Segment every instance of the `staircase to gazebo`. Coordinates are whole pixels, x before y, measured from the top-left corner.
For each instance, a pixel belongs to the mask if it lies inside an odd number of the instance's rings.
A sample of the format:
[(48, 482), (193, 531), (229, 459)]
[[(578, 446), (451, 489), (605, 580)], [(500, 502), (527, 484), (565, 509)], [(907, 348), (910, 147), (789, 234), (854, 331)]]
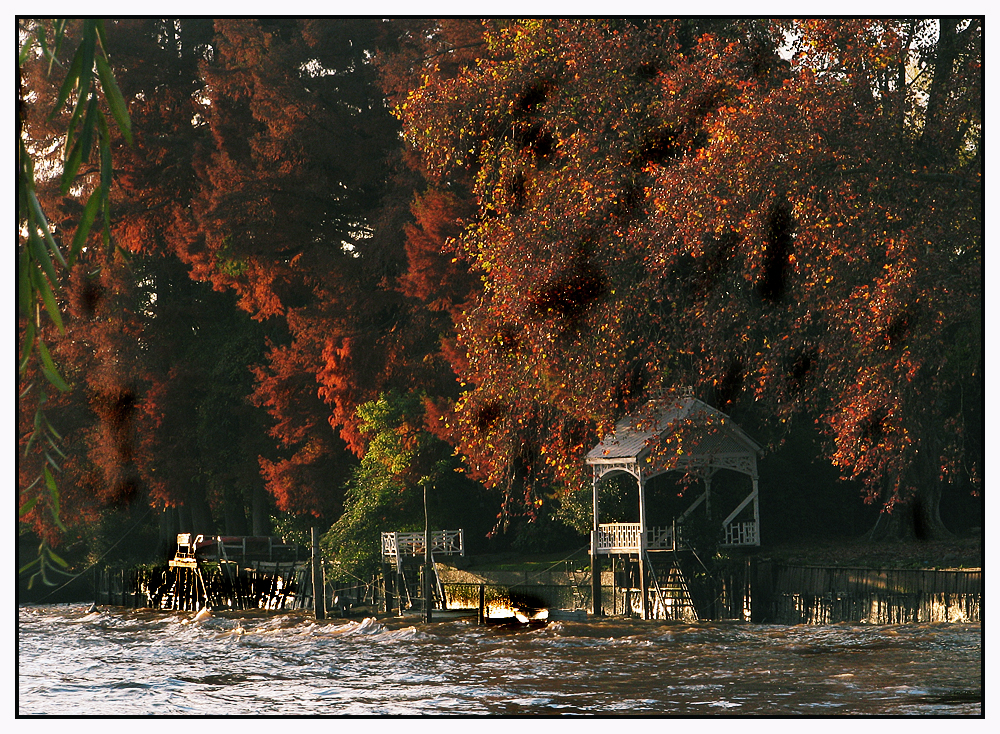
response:
[[(658, 580), (663, 573), (652, 560), (656, 555), (670, 553), (676, 560), (679, 552), (691, 550), (685, 540), (685, 523), (694, 520), (694, 512), (700, 508), (709, 524), (715, 524), (721, 539), (720, 545), (730, 547), (760, 545), (757, 458), (762, 449), (726, 415), (695, 398), (689, 387), (651, 401), (636, 414), (619, 421), (614, 430), (587, 454), (586, 462), (593, 467), (593, 529), (591, 535), (591, 557), (593, 572), (593, 614), (602, 614), (600, 575), (600, 559), (610, 557), (634, 563), (637, 572), (641, 617), (648, 618), (667, 606)], [(684, 512), (667, 525), (652, 525), (647, 522), (646, 482), (671, 470), (702, 479), (704, 490)], [(605, 477), (621, 473), (633, 476), (638, 482), (638, 522), (600, 523), (599, 483)], [(752, 490), (718, 522), (712, 519), (712, 477), (723, 468), (750, 477)], [(668, 579), (682, 572), (675, 563), (666, 574)], [(652, 598), (649, 593), (651, 584), (656, 593)], [(671, 447), (670, 451), (661, 450), (665, 444)]]
[[(700, 616), (684, 572), (677, 558), (671, 555), (653, 553), (646, 556), (645, 562), (647, 586), (646, 590), (647, 602), (652, 618), (680, 621), (697, 621)], [(611, 613), (627, 616), (642, 616), (642, 581), (638, 572), (638, 558), (623, 556), (618, 561), (618, 569), (614, 575), (613, 598), (611, 602)]]

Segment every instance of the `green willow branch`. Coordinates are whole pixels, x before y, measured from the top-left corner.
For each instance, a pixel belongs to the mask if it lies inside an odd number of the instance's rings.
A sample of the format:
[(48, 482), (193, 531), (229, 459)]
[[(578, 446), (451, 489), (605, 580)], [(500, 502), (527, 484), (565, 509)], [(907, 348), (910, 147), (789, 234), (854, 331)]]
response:
[[(79, 176), (81, 164), (88, 163), (96, 145), (100, 162), (100, 181), (91, 193), (67, 252), (57, 242), (36, 192), (35, 163), (26, 142), (20, 119), (18, 133), (18, 308), (25, 325), (20, 349), (19, 376), (25, 380), (33, 363), (49, 385), (64, 393), (72, 387), (63, 377), (41, 335), (43, 311), (61, 334), (66, 333), (58, 297), (64, 276), (81, 255), (100, 214), (101, 237), (107, 258), (114, 252), (110, 226), (110, 192), (113, 180), (110, 133), (105, 107), (127, 143), (132, 144), (131, 124), (126, 104), (108, 62), (103, 19), (85, 19), (82, 25), (82, 37), (69, 65), (48, 119), (55, 119), (69, 102), (73, 108), (66, 130), (60, 186), (65, 196)], [(61, 470), (55, 456), (66, 458), (60, 447), (62, 438), (45, 415), (44, 407), (48, 397), (43, 383), (32, 383), (20, 393), (19, 400), (35, 400), (34, 426), (26, 444), (26, 454), (35, 445), (46, 446), (41, 473), (29, 487), (21, 488), (19, 518), (25, 518), (43, 497), (57, 528), (65, 530), (60, 511), (60, 494), (54, 475)], [(37, 21), (19, 51), (19, 71), (37, 54), (48, 61), (48, 73), (64, 68), (59, 56), (66, 40), (67, 20)], [(32, 570), (31, 583), (39, 576), (46, 585), (53, 585), (46, 572), (66, 565), (43, 540), (37, 558), (21, 568), (22, 574)]]

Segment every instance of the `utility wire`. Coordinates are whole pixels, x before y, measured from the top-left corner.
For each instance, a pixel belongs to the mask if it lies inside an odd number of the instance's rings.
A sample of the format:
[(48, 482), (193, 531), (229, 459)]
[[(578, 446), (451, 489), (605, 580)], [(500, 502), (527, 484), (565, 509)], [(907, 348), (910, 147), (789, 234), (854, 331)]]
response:
[(532, 574), (537, 574), (539, 575), (550, 571), (557, 566), (562, 563), (564, 563), (571, 558), (581, 551), (589, 548), (589, 544), (588, 544), (571, 552), (569, 555), (562, 559), (557, 561), (549, 567), (545, 569), (540, 571), (532, 572)]
[(128, 530), (99, 557), (83, 570), (72, 576), (64, 583), (51, 591), (38, 601), (43, 602), (51, 596), (62, 589), (75, 580), (92, 569), (98, 563), (102, 560), (143, 522), (153, 509), (151, 505), (129, 530)]

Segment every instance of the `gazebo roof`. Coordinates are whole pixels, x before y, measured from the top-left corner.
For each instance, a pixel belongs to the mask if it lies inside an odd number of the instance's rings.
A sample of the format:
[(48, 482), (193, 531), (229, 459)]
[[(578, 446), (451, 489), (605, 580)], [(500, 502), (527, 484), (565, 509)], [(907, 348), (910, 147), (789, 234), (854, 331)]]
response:
[(675, 464), (663, 470), (705, 467), (731, 468), (748, 473), (762, 449), (727, 415), (694, 397), (688, 390), (652, 400), (634, 414), (621, 419), (610, 434), (586, 454), (587, 465), (637, 465), (648, 461), (654, 444), (684, 427), (685, 433), (681, 444), (682, 452)]

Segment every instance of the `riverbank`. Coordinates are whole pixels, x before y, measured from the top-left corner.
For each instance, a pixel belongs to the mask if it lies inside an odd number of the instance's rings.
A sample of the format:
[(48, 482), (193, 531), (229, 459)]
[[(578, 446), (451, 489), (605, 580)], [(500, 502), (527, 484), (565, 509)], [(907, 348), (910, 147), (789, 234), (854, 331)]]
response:
[[(864, 538), (828, 539), (766, 545), (745, 551), (759, 559), (790, 565), (866, 568), (875, 569), (966, 569), (983, 568), (983, 542), (979, 536), (932, 542), (914, 541), (871, 542)], [(552, 571), (566, 572), (589, 571), (589, 557), (586, 547), (572, 551), (538, 554), (531, 553), (470, 557), (465, 559), (451, 558), (448, 562), (465, 571), (495, 571), (533, 573)]]
[(757, 555), (760, 559), (791, 565), (854, 567), (877, 569), (966, 569), (983, 568), (983, 543), (980, 537), (931, 542), (912, 541), (906, 542), (870, 542), (863, 538), (832, 541), (815, 541), (807, 543), (781, 544), (762, 548)]

